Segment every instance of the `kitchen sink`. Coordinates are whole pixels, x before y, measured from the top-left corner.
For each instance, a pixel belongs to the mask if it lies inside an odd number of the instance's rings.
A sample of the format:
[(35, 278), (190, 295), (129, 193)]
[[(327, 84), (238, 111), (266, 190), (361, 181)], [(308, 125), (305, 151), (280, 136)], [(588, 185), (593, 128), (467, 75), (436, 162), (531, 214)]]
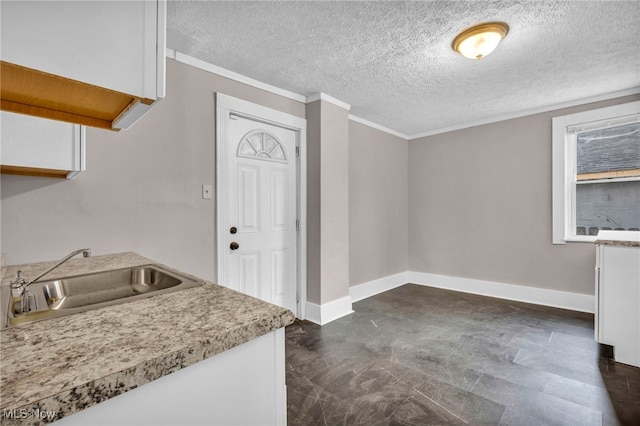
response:
[(48, 282), (42, 286), (48, 307), (53, 310), (70, 309), (84, 307), (126, 298), (133, 296), (171, 288), (181, 284), (181, 280), (155, 267), (144, 266), (140, 267), (116, 270), (66, 278)]
[(18, 325), (71, 314), (136, 300), (143, 298), (200, 285), (201, 283), (183, 275), (162, 268), (156, 265), (146, 265), (134, 267), (91, 273), (38, 282), (31, 284), (28, 289), (34, 294), (35, 309), (27, 313), (19, 313), (19, 299), (14, 298), (9, 303), (7, 326)]

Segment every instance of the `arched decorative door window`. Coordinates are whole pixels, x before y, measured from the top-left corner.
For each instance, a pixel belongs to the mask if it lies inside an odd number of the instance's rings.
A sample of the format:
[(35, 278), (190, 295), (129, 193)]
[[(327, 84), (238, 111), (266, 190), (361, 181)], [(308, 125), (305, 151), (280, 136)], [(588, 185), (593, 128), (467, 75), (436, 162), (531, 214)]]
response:
[(284, 148), (275, 136), (263, 130), (253, 130), (242, 137), (238, 146), (237, 155), (239, 157), (250, 158), (287, 163), (287, 158)]

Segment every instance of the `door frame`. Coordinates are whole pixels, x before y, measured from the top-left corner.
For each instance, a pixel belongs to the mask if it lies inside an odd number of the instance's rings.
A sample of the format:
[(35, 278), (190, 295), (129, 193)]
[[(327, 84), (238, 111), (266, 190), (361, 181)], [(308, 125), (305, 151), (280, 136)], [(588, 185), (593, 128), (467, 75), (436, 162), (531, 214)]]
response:
[(296, 148), (296, 208), (298, 224), (298, 230), (296, 234), (297, 249), (296, 272), (296, 317), (304, 320), (307, 294), (307, 196), (306, 119), (217, 92), (215, 92), (216, 133), (215, 137), (216, 192), (215, 225), (216, 239), (215, 274), (216, 282), (223, 286), (224, 278), (227, 274), (223, 267), (223, 259), (226, 249), (226, 231), (229, 224), (227, 187), (229, 180), (229, 167), (227, 161), (227, 144), (222, 143), (223, 136), (226, 132), (226, 117), (231, 113), (257, 121), (295, 131), (297, 135)]

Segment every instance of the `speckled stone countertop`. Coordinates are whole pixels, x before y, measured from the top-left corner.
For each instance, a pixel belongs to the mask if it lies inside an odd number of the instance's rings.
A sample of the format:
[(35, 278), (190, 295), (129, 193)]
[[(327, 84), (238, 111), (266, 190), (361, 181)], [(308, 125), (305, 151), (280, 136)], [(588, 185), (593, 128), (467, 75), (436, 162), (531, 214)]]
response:
[[(199, 279), (203, 285), (136, 301), (5, 329), (0, 332), (0, 410), (22, 409), (55, 412), (58, 419), (120, 394), (292, 323), (295, 315), (290, 311), (214, 284)], [(155, 263), (172, 271), (172, 268), (133, 253), (123, 253), (68, 261), (47, 278), (52, 278)], [(33, 276), (54, 262), (8, 267), (1, 284), (8, 285), (19, 267), (25, 277)], [(0, 414), (0, 423), (4, 425), (38, 425), (46, 422), (34, 417), (15, 420)]]
[(604, 230), (599, 232), (595, 242), (598, 245), (624, 247), (640, 247), (640, 231), (612, 231)]
[(607, 240), (597, 240), (595, 244), (609, 246), (630, 247), (640, 247), (640, 241), (627, 241)]

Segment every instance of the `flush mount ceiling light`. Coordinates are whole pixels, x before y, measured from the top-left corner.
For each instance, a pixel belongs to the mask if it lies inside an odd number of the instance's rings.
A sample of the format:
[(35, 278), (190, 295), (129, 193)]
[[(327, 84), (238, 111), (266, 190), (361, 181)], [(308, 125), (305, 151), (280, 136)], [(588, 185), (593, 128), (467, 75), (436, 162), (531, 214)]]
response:
[(467, 29), (457, 35), (452, 44), (452, 48), (466, 58), (475, 59), (480, 59), (490, 54), (507, 34), (509, 30), (509, 26), (505, 23), (501, 22), (490, 22), (477, 25)]

